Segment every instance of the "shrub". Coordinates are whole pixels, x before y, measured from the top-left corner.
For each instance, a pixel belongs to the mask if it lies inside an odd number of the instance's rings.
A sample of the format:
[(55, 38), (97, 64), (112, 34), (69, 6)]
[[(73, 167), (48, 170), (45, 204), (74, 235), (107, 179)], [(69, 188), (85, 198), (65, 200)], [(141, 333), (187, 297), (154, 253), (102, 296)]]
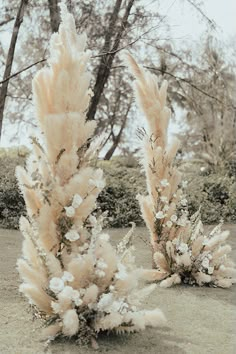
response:
[[(136, 196), (139, 193), (144, 193), (145, 189), (145, 179), (135, 158), (119, 157), (115, 157), (108, 161), (99, 161), (98, 164), (104, 171), (106, 179), (106, 188), (100, 195), (98, 199), (98, 203), (102, 211), (108, 210), (108, 227), (126, 227), (132, 221), (139, 225), (143, 225), (143, 221), (140, 215), (140, 211)], [(189, 182), (187, 190), (187, 198), (189, 202), (189, 210), (191, 215), (201, 207), (202, 219), (204, 223), (212, 224), (223, 218), (225, 222), (236, 222), (236, 183), (234, 177), (222, 176), (215, 174), (207, 174), (203, 175), (197, 172), (186, 175), (186, 178)], [(25, 208), (24, 201), (18, 189), (15, 176), (15, 167), (18, 165), (23, 165), (28, 152), (22, 153), (23, 149), (0, 149), (0, 228), (18, 228), (19, 216), (25, 213)]]
[(100, 195), (98, 199), (99, 204), (102, 211), (108, 210), (109, 224), (110, 227), (124, 227), (128, 226), (130, 222), (134, 222), (138, 225), (144, 225), (140, 215), (140, 211), (136, 195), (144, 190), (145, 186), (145, 182), (144, 177), (140, 171), (137, 162), (132, 161), (125, 158), (117, 158), (117, 157), (109, 161), (100, 161), (99, 165), (104, 171), (106, 178), (106, 188)]

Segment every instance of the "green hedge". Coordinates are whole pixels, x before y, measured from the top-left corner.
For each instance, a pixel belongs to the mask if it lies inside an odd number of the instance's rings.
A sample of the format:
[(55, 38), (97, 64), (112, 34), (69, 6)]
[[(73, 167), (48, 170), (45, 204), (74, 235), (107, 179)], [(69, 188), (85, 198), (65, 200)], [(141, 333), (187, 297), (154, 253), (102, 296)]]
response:
[[(106, 181), (106, 188), (100, 195), (98, 199), (98, 204), (102, 211), (108, 210), (108, 226), (113, 227), (126, 227), (132, 221), (139, 225), (143, 225), (138, 203), (135, 196), (139, 193), (145, 193), (145, 180), (136, 161), (132, 158), (126, 158), (116, 157), (109, 161), (100, 161), (97, 165), (104, 170)], [(234, 177), (224, 176), (220, 176), (216, 174), (202, 175), (198, 172), (189, 174), (187, 178), (189, 182), (187, 190), (187, 197), (189, 201), (189, 206), (190, 214), (194, 213), (201, 206), (201, 210), (202, 218), (204, 223), (216, 223), (222, 218), (228, 222), (236, 222), (236, 183)], [(20, 215), (25, 213), (24, 201), (18, 190), (15, 174), (15, 166), (19, 164), (23, 165), (27, 154), (27, 150), (16, 150), (12, 149), (7, 151), (0, 149), (0, 227), (5, 228), (17, 228)]]

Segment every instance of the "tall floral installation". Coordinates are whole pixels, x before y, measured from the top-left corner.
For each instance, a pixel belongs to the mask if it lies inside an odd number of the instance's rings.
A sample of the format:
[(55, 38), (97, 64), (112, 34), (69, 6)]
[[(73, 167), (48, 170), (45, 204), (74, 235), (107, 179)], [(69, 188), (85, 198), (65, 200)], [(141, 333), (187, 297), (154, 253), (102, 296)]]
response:
[(95, 338), (100, 331), (132, 332), (144, 329), (147, 326), (159, 326), (166, 321), (160, 309), (142, 310), (141, 302), (154, 290), (156, 285), (152, 284), (143, 288), (138, 288), (138, 280), (144, 276), (145, 271), (135, 267), (130, 245), (130, 231), (116, 248), (112, 247), (108, 234), (102, 233), (102, 223), (103, 215), (98, 216), (94, 213), (97, 196), (105, 186), (102, 170), (94, 168), (89, 165), (96, 154), (96, 143), (91, 140), (96, 125), (95, 121), (86, 121), (86, 113), (92, 93), (89, 87), (91, 77), (86, 68), (90, 55), (85, 49), (86, 35), (77, 36), (73, 16), (68, 13), (65, 5), (61, 4), (62, 21), (58, 33), (52, 35), (50, 46), (50, 55), (49, 66), (38, 72), (33, 81), (33, 93), (41, 136), (32, 138), (33, 149), (25, 168), (18, 167), (16, 172), (20, 187), (26, 203), (27, 216), (20, 219), (20, 229), (24, 237), (22, 258), (18, 259), (18, 269), (23, 282), (19, 289), (28, 299), (38, 317), (44, 320), (46, 325), (45, 335), (51, 340), (60, 335), (74, 338), (79, 343), (96, 342)]
[(188, 210), (188, 205), (185, 195), (186, 182), (181, 181), (181, 175), (174, 163), (176, 154), (179, 147), (179, 142), (176, 138), (168, 145), (167, 136), (170, 112), (166, 104), (167, 92), (167, 82), (163, 81), (159, 89), (156, 76), (140, 68), (132, 56), (127, 54), (126, 61), (135, 80), (134, 87), (137, 103), (146, 118), (148, 130), (142, 129), (140, 133), (143, 144), (142, 151), (141, 163), (146, 176), (147, 195), (139, 195), (138, 198), (143, 218), (149, 230), (153, 254), (153, 268), (158, 269), (154, 279), (161, 280), (160, 286), (165, 287), (181, 283), (213, 286), (227, 288), (235, 282), (236, 276), (236, 271), (233, 263), (228, 256), (232, 248), (225, 242), (230, 232), (221, 230), (222, 222), (209, 233), (204, 232), (199, 211), (189, 219)]

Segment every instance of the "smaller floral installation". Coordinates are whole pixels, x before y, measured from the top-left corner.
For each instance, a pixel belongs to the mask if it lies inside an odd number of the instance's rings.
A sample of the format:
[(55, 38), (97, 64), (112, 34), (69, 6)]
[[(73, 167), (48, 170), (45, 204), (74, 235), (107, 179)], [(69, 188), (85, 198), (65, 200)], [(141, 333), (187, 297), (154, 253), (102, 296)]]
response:
[(111, 244), (109, 235), (101, 231), (104, 215), (95, 214), (97, 196), (105, 186), (102, 170), (90, 166), (97, 151), (97, 144), (91, 140), (96, 125), (95, 121), (86, 121), (86, 113), (92, 92), (89, 87), (91, 77), (86, 68), (90, 55), (85, 49), (86, 35), (77, 36), (73, 15), (68, 13), (65, 4), (61, 3), (62, 22), (58, 33), (52, 35), (50, 46), (50, 55), (49, 66), (39, 71), (33, 81), (33, 90), (37, 116), (42, 138), (32, 137), (33, 150), (26, 164), (26, 168), (18, 167), (16, 173), (27, 208), (27, 217), (21, 217), (20, 229), (24, 237), (22, 258), (18, 260), (18, 269), (23, 282), (19, 289), (28, 299), (36, 316), (41, 318), (46, 325), (45, 334), (49, 341), (59, 336), (72, 337), (80, 344), (92, 343), (96, 347), (96, 337), (100, 331), (132, 332), (142, 330), (147, 326), (155, 327), (165, 323), (165, 317), (159, 309), (147, 310), (142, 309), (142, 302), (156, 288), (155, 284), (144, 287), (139, 287), (139, 279), (145, 277), (145, 270), (136, 268), (130, 247), (131, 230), (115, 249)]
[(138, 106), (144, 114), (148, 127), (148, 132), (144, 129), (139, 131), (143, 143), (141, 163), (146, 176), (147, 194), (138, 196), (143, 218), (150, 232), (153, 257), (153, 268), (157, 269), (156, 275), (153, 274), (153, 280), (162, 280), (159, 286), (166, 287), (183, 282), (192, 285), (196, 284), (200, 286), (205, 285), (228, 288), (236, 281), (236, 271), (233, 263), (228, 256), (231, 250), (230, 246), (225, 242), (230, 232), (221, 230), (222, 222), (209, 233), (204, 232), (199, 211), (189, 219), (188, 204), (184, 191), (187, 186), (186, 182), (181, 180), (181, 175), (174, 163), (175, 157), (180, 144), (176, 138), (168, 146), (167, 137), (170, 111), (166, 105), (167, 89), (167, 82), (164, 81), (159, 89), (156, 76), (140, 68), (132, 56), (127, 54), (126, 61), (132, 74), (136, 80), (134, 86)]

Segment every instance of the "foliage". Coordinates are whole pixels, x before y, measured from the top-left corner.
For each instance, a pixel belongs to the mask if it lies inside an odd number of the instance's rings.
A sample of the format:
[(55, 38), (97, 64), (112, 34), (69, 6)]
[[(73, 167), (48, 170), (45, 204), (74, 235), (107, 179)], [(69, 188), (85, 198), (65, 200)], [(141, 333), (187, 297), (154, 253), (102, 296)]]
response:
[(106, 186), (102, 193), (99, 195), (98, 200), (99, 205), (103, 211), (108, 210), (108, 225), (111, 227), (128, 227), (130, 222), (134, 222), (138, 225), (144, 224), (140, 216), (140, 211), (137, 199), (136, 198), (137, 194), (144, 190), (144, 178), (139, 169), (136, 162), (130, 159), (114, 157), (111, 161), (102, 161), (98, 164), (104, 171), (106, 179)]

